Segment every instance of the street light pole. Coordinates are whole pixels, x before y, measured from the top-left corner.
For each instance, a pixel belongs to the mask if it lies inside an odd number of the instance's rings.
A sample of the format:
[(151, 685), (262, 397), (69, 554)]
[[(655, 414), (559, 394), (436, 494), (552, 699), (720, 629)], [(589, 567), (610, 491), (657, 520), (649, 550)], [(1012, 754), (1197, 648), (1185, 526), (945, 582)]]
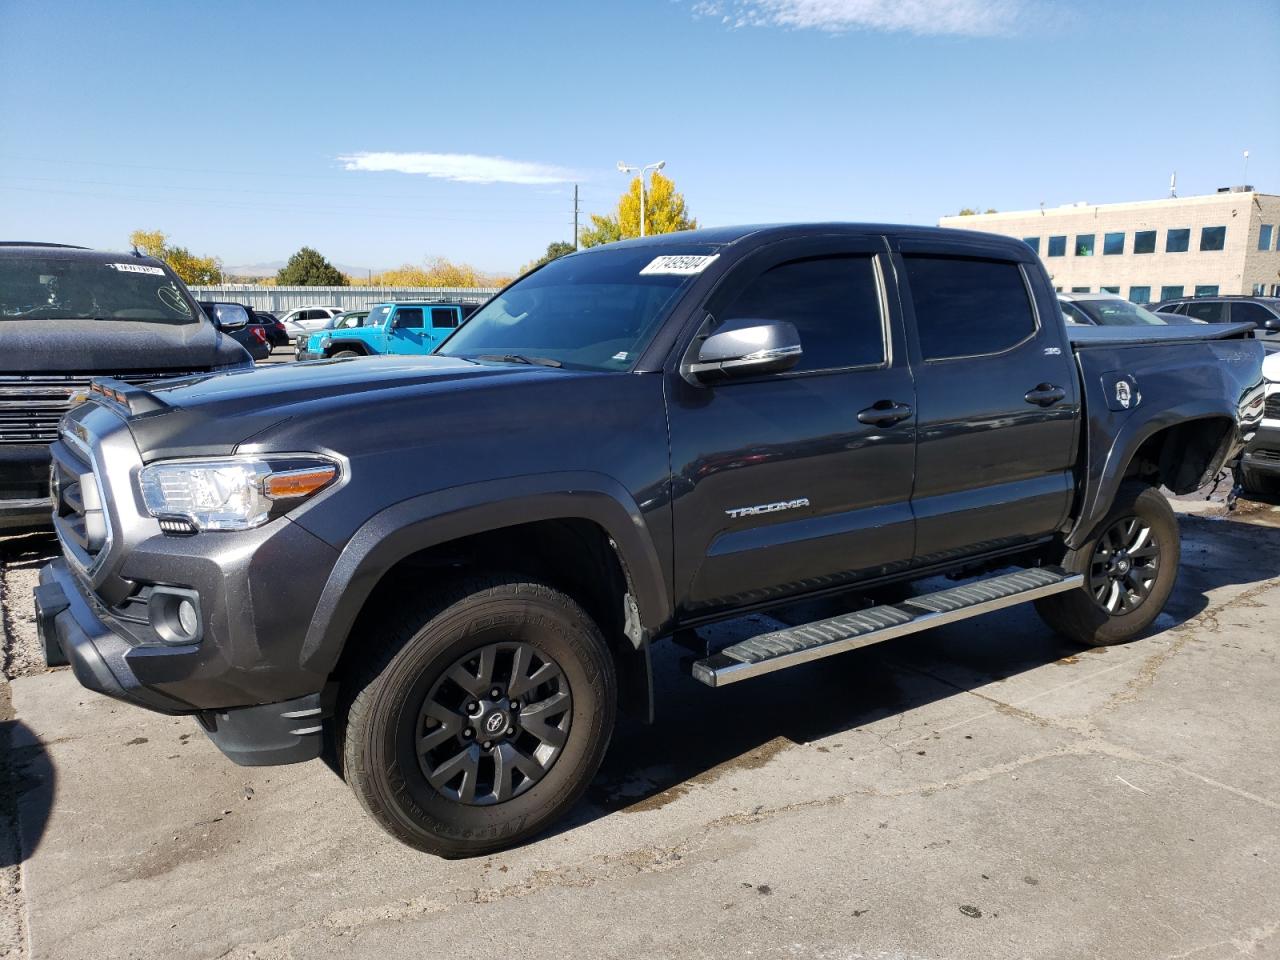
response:
[(638, 171), (640, 178), (640, 202), (639, 219), (640, 237), (646, 237), (645, 217), (646, 213), (645, 186), (645, 172), (651, 170), (657, 171), (663, 169), (666, 161), (659, 162), (638, 167), (628, 165), (620, 160), (617, 165), (618, 171), (627, 174)]

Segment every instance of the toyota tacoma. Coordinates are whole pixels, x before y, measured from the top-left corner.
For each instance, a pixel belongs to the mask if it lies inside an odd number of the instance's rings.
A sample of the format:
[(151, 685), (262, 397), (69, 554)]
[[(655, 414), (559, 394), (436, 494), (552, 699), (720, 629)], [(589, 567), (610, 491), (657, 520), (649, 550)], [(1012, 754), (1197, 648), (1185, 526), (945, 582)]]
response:
[(36, 614), (51, 664), (67, 659), (85, 687), (157, 712), (192, 715), (224, 753), (240, 764), (280, 764), (327, 756), (375, 820), (404, 843), (449, 857), (488, 853), (539, 833), (574, 805), (600, 765), (619, 709), (652, 716), (651, 645), (719, 620), (817, 595), (873, 595), (883, 586), (948, 573), (964, 582), (895, 602), (839, 604), (837, 616), (749, 637), (690, 661), (694, 677), (713, 688), (1009, 605), (1032, 601), (1050, 627), (1082, 644), (1117, 644), (1142, 635), (1162, 609), (1178, 574), (1178, 525), (1160, 487), (1185, 494), (1231, 466), (1263, 416), (1262, 346), (1238, 327), (1067, 328), (1045, 269), (1021, 241), (956, 231), (866, 224), (710, 229), (622, 242), (563, 257), (521, 277), (460, 326), (432, 356), (333, 359), (142, 386), (106, 379), (64, 417), (54, 452), (55, 523), (64, 554), (41, 571)]

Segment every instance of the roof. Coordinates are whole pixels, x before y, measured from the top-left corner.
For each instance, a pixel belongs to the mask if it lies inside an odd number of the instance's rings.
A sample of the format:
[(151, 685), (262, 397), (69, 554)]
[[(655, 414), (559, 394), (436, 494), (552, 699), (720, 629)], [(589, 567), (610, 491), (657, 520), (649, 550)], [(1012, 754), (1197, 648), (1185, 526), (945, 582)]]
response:
[[(970, 231), (919, 225), (851, 222), (795, 222), (774, 224), (753, 224), (704, 228), (623, 240), (608, 244), (609, 248), (670, 247), (675, 244), (690, 245), (728, 245), (751, 238), (759, 240), (822, 235), (873, 236), (890, 235), (901, 238), (941, 239), (951, 241), (965, 237), (987, 245), (1010, 239), (984, 231)], [(1020, 240), (1013, 240), (1012, 244), (1024, 246)]]
[(129, 262), (147, 264), (168, 269), (163, 262), (155, 258), (142, 254), (102, 251), (76, 246), (50, 243), (0, 242), (0, 257), (13, 259), (32, 258), (46, 258), (52, 255), (65, 260), (105, 263)]
[(1109, 293), (1076, 293), (1060, 292), (1057, 295), (1060, 300), (1072, 302), (1103, 300), (1125, 300), (1118, 295)]

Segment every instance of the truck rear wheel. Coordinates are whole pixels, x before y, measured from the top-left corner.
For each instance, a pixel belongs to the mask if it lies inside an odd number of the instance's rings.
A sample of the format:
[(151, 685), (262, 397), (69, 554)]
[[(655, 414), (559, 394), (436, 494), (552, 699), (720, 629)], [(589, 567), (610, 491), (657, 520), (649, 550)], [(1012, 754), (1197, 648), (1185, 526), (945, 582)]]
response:
[(1068, 551), (1062, 564), (1067, 571), (1084, 575), (1083, 588), (1037, 600), (1036, 609), (1049, 626), (1075, 641), (1094, 647), (1129, 642), (1146, 630), (1161, 612), (1173, 587), (1180, 557), (1180, 541), (1176, 516), (1165, 497), (1155, 488), (1134, 481), (1122, 485), (1109, 512), (1081, 548)]
[(450, 858), (486, 854), (517, 843), (543, 830), (576, 803), (599, 767), (613, 729), (617, 686), (610, 652), (597, 626), (574, 600), (548, 586), (511, 576), (464, 581), (443, 590), (430, 602), (387, 617), (351, 642), (368, 654), (352, 678), (339, 678), (347, 693), (342, 755), (344, 776), (367, 812), (393, 836), (418, 849)]

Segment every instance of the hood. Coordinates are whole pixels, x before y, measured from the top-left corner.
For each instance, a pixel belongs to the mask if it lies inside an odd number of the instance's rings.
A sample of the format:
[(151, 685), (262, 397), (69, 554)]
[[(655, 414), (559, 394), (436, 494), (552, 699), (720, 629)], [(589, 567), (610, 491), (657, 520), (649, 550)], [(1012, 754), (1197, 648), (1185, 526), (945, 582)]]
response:
[(379, 417), (379, 406), (395, 401), (416, 402), (419, 396), (512, 383), (582, 375), (561, 369), (510, 364), (479, 364), (457, 358), (388, 356), (326, 360), (261, 367), (255, 369), (168, 381), (145, 388), (169, 408), (131, 418), (130, 426), (145, 458), (229, 451), (265, 429), (295, 418), (323, 418), (338, 412), (356, 430), (363, 419)]
[(1, 320), (0, 325), (0, 371), (18, 373), (97, 372), (105, 373), (156, 370), (203, 370), (246, 362), (247, 355), (241, 346), (204, 320), (180, 325), (122, 320)]

